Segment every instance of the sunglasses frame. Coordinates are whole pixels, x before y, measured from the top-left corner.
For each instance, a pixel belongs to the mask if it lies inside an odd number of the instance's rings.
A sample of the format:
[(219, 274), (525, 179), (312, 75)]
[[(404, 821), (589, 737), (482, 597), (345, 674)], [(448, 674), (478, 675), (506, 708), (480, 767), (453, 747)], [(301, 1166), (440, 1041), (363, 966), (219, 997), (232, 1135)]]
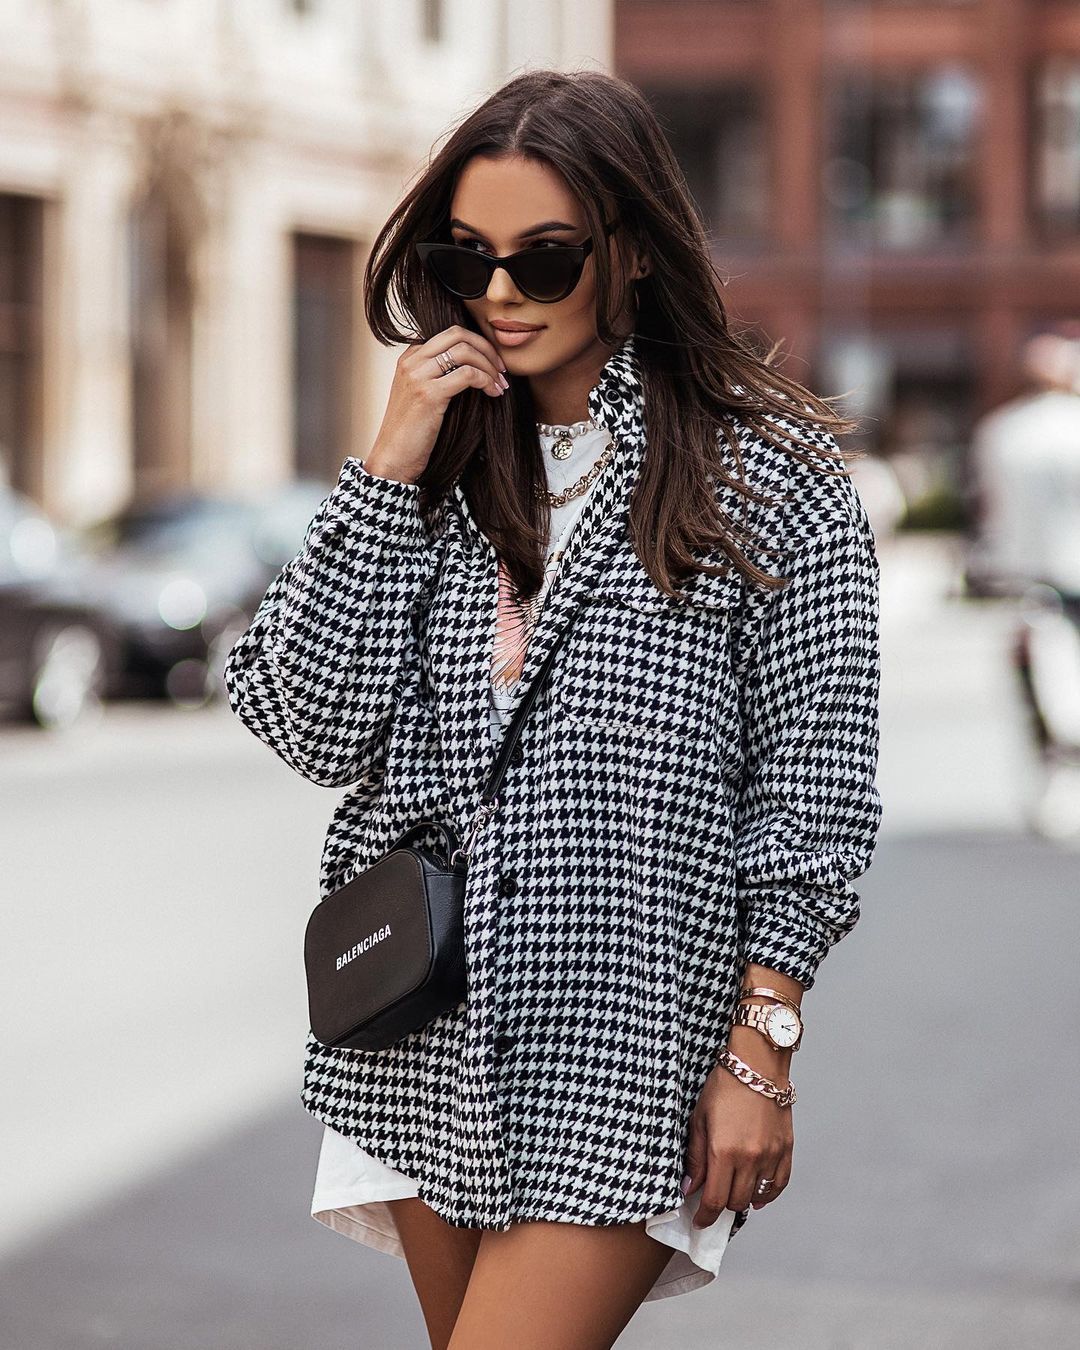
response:
[[(557, 253), (562, 256), (575, 254), (576, 269), (568, 286), (560, 295), (546, 298), (535, 296), (522, 284), (517, 274), (518, 261), (530, 255), (535, 257), (537, 250), (528, 248), (509, 255), (497, 256), (486, 255), (472, 248), (437, 240), (420, 241), (414, 246), (421, 261), (445, 290), (459, 299), (478, 299), (486, 294), (496, 270), (501, 267), (507, 270), (517, 289), (536, 303), (556, 303), (568, 297), (579, 283), (586, 259), (593, 250), (594, 238), (590, 236), (578, 245), (558, 245), (554, 248), (544, 248), (541, 253)], [(487, 276), (481, 289), (473, 293), (465, 293), (453, 289), (438, 275), (429, 259), (434, 251), (448, 251), (457, 254), (466, 254), (472, 259), (479, 259), (487, 269)], [(610, 236), (621, 222), (617, 219), (604, 224), (605, 236)]]

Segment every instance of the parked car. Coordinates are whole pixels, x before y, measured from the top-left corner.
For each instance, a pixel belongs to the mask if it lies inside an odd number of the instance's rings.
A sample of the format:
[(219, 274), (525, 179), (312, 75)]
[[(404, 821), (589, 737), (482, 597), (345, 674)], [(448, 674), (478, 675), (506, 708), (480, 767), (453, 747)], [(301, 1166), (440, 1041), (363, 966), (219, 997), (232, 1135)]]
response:
[(114, 628), (85, 592), (80, 581), (81, 557), (73, 536), (52, 524), (29, 498), (5, 486), (0, 488), (0, 715), (9, 720), (30, 721), (50, 730), (69, 726), (98, 709), (119, 665), (119, 640)]
[(95, 556), (86, 578), (98, 604), (121, 633), (122, 657), (114, 696), (167, 697), (179, 703), (201, 704), (222, 694), (221, 674), (228, 645), (245, 629), (271, 579), (302, 545), (305, 528), (330, 489), (323, 481), (304, 479), (254, 498), (185, 493), (148, 505), (132, 507), (95, 524), (86, 535)]

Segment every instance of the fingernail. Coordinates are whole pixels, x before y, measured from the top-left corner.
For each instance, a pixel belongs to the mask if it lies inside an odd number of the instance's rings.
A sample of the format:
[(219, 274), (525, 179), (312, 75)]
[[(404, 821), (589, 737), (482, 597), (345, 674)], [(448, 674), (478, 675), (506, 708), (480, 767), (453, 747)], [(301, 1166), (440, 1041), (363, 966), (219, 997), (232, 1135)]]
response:
[(509, 383), (500, 372), (498, 378), (504, 390), (509, 389)]
[(681, 1190), (684, 1196), (689, 1193), (692, 1183), (692, 1179), (691, 1175), (687, 1174), (683, 1177), (681, 1184)]

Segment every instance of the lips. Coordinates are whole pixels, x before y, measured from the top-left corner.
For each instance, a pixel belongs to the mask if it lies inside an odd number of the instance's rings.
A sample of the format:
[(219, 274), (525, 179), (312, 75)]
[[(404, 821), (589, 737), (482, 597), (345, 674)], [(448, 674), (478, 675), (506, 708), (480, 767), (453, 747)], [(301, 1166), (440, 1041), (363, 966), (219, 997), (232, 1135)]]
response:
[(528, 327), (516, 329), (505, 329), (492, 325), (495, 340), (501, 347), (517, 347), (525, 344), (542, 331), (544, 327)]
[(542, 326), (507, 322), (493, 322), (491, 326), (497, 331), (509, 333), (530, 332), (539, 331)]

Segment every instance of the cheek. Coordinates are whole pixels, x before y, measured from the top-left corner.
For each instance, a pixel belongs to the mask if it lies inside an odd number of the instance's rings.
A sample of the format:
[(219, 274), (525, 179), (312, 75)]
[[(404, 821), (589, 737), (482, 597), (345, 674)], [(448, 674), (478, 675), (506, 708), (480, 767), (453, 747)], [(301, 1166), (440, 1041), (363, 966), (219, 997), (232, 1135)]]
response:
[(587, 268), (574, 291), (563, 301), (551, 309), (563, 311), (567, 319), (591, 320), (595, 312), (596, 298), (596, 287), (591, 268)]

